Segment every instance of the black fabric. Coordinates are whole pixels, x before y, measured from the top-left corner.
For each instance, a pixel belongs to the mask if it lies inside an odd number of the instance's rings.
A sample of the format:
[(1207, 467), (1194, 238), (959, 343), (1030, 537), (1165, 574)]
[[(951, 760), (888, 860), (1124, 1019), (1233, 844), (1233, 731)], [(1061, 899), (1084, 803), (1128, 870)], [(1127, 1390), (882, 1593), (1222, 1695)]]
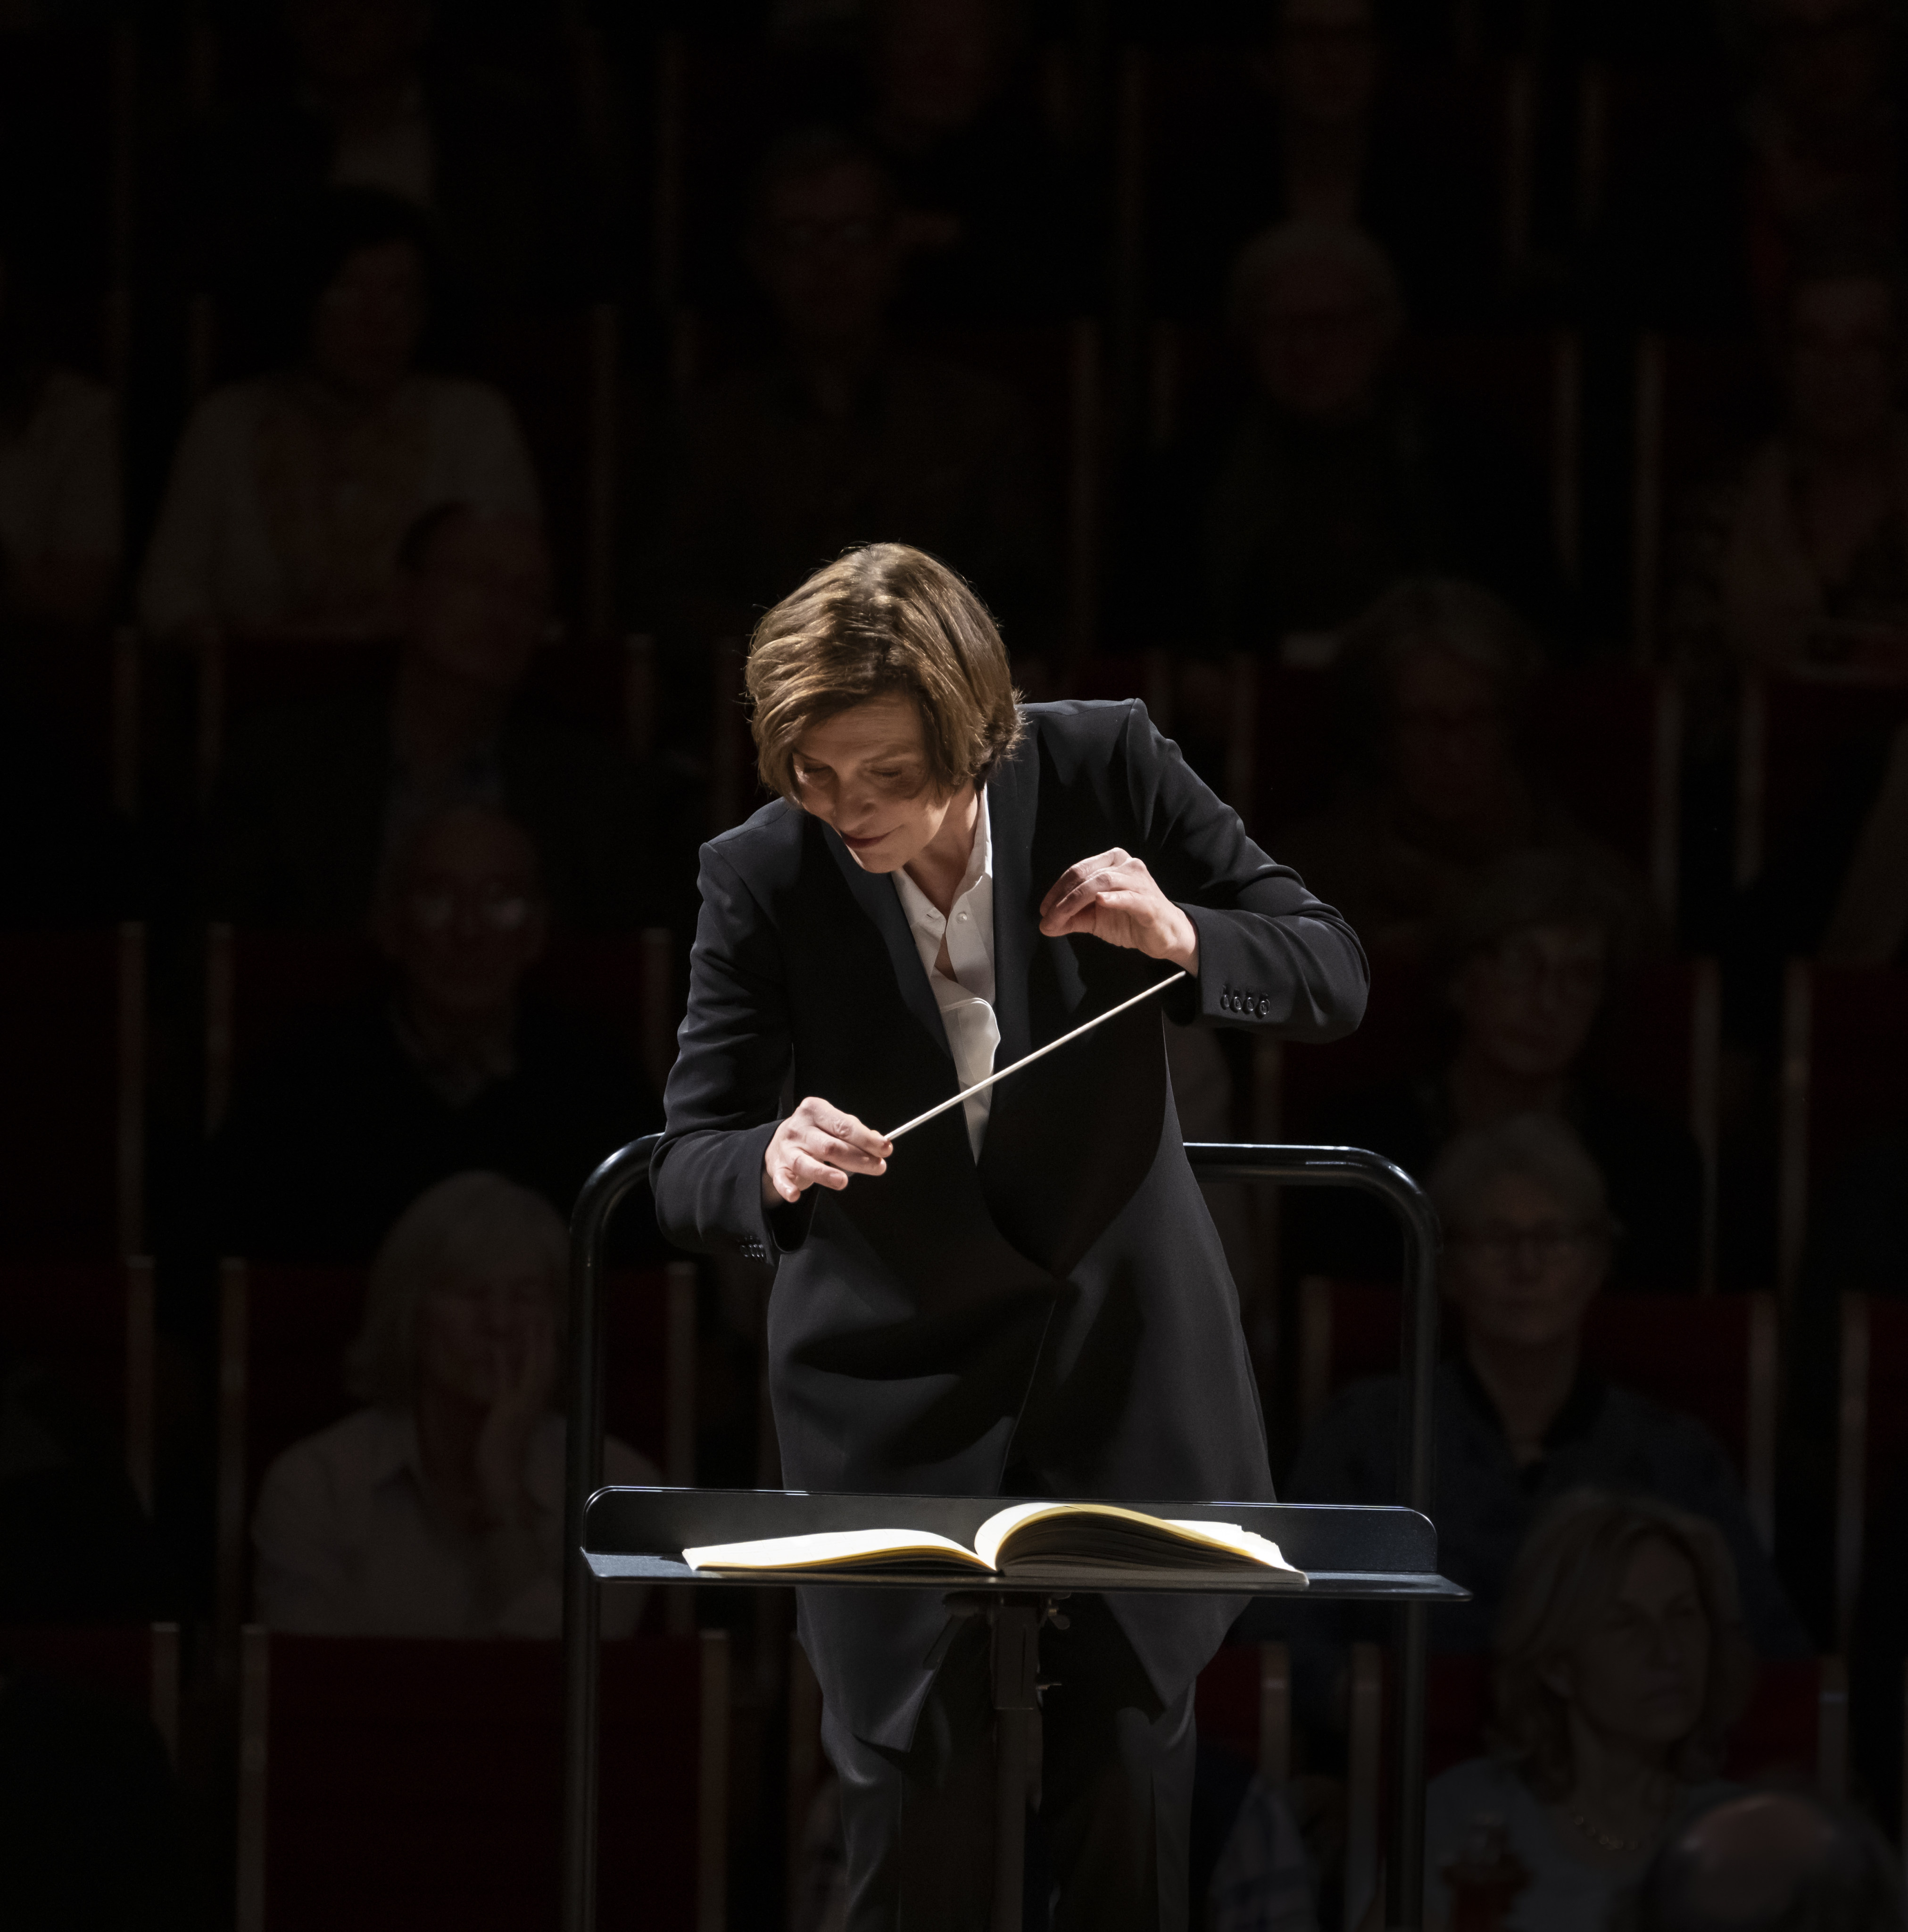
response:
[[(786, 1480), (809, 1490), (998, 1494), (1010, 1456), (1032, 1466), (1045, 1493), (1179, 1498), (1272, 1495), (1259, 1403), (1222, 1248), (1182, 1150), (1166, 1076), (1160, 1015), (1322, 1040), (1348, 1032), (1363, 1011), (1366, 964), (1349, 928), (1257, 849), (1134, 704), (1029, 706), (1026, 739), (990, 781), (999, 1066), (1164, 977), (1161, 963), (1090, 938), (1042, 939), (1038, 903), (1068, 866), (1116, 844), (1143, 857), (1199, 931), (1200, 975), (999, 1085), (978, 1169), (957, 1110), (900, 1143), (886, 1174), (765, 1214), (760, 1174), (785, 1091), (823, 1096), (879, 1128), (907, 1119), (956, 1090), (942, 1022), (891, 879), (863, 873), (824, 824), (778, 802), (705, 848), (689, 1007), (666, 1096), (667, 1132), (652, 1169), (659, 1222), (669, 1238), (693, 1248), (759, 1240), (780, 1257), (768, 1315), (771, 1396)], [(935, 1593), (831, 1591), (802, 1603), (803, 1638), (838, 1719), (869, 1741), (905, 1748), (929, 1679), (924, 1661), (945, 1620)], [(1224, 1604), (1118, 1598), (1115, 1612), (1164, 1701), (1191, 1682), (1234, 1612)]]
[[(1053, 1915), (1031, 1920), (1056, 1932), (1182, 1932), (1188, 1923), (1189, 1835), (1197, 1739), (1191, 1685), (1164, 1706), (1104, 1600), (1077, 1598), (1062, 1606), (1068, 1627), (1044, 1626), (1039, 1640), (1041, 1699), (1038, 1836), (1058, 1891)], [(911, 1748), (902, 1752), (860, 1740), (825, 1708), (823, 1743), (840, 1778), (850, 1886), (847, 1932), (984, 1932), (990, 1919), (994, 1854), (994, 1731), (989, 1631), (978, 1621), (959, 1630), (936, 1674)]]
[[(361, 928), (368, 915), (383, 848), (393, 773), (387, 694), (262, 709), (236, 726), (211, 812), (206, 892), (212, 914), (246, 926), (338, 931)], [(520, 706), (506, 718), (495, 746), (502, 808), (523, 826), (537, 847), (543, 884), (559, 920), (584, 930), (634, 932), (656, 916), (654, 861), (663, 839), (640, 772), (607, 743)]]
[[(1563, 1113), (1604, 1175), (1610, 1209), (1622, 1229), (1612, 1257), (1610, 1286), (1624, 1292), (1692, 1292), (1697, 1283), (1700, 1258), (1702, 1183), (1700, 1153), (1686, 1127), (1647, 1105), (1599, 1087), (1583, 1085), (1570, 1093)], [(1301, 1196), (1289, 1207), (1294, 1252), (1304, 1271), (1357, 1281), (1394, 1280), (1402, 1274), (1402, 1245), (1397, 1222), (1382, 1206), (1346, 1191), (1318, 1190)], [(1320, 1124), (1322, 1139), (1379, 1152), (1422, 1183), (1453, 1131), (1443, 1080), (1430, 1075), (1379, 1089), (1343, 1103)]]
[[(208, 1208), (214, 1251), (261, 1259), (348, 1263), (367, 1262), (397, 1216), (425, 1189), (460, 1171), (490, 1169), (544, 1194), (566, 1220), (583, 1179), (609, 1153), (660, 1124), (660, 1106), (642, 1072), (613, 1039), (580, 1018), (529, 1003), (519, 1019), (516, 1070), (460, 1107), (439, 1097), (400, 1046), (387, 1006), (375, 1000), (337, 1010), (289, 1040), (241, 1085), (211, 1149)], [(631, 1213), (620, 1218), (633, 1232), (645, 1218)]]
[(164, 1747), (149, 1719), (138, 1710), (33, 1672), (16, 1670), (0, 1655), (0, 1923), (10, 1932), (160, 1932), (188, 1923), (177, 1806)]

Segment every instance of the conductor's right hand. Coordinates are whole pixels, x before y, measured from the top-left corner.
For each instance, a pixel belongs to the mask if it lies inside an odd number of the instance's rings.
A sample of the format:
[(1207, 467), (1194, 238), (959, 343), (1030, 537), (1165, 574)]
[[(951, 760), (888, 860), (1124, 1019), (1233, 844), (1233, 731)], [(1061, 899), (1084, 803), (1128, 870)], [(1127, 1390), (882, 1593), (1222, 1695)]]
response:
[(762, 1181), (765, 1204), (795, 1204), (807, 1188), (817, 1184), (837, 1191), (846, 1187), (851, 1174), (883, 1174), (891, 1143), (844, 1110), (823, 1100), (810, 1096), (780, 1124), (765, 1152)]

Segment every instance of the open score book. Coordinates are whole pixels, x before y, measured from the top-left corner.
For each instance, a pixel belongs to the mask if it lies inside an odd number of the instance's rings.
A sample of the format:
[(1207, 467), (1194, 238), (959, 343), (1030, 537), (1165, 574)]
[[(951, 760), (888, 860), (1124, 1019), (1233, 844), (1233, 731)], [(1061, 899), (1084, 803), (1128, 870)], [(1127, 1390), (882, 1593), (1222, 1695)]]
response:
[(1254, 1589), (1303, 1588), (1307, 1578), (1283, 1558), (1276, 1544), (1236, 1524), (1160, 1518), (1109, 1504), (1033, 1502), (1012, 1504), (989, 1517), (976, 1532), (972, 1549), (936, 1532), (900, 1528), (820, 1532), (684, 1549), (683, 1562), (695, 1570), (864, 1570), (915, 1574), (929, 1578), (1078, 1568), (1089, 1571), (1230, 1573), (1248, 1568), (1265, 1573), (1249, 1580)]

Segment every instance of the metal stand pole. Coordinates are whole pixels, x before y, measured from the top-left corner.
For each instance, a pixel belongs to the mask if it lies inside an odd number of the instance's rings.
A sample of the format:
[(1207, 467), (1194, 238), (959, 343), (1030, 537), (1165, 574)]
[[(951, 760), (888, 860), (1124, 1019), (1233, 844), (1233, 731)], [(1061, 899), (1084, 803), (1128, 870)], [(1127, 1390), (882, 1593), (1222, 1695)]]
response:
[(565, 1550), (563, 1626), (565, 1721), (560, 1926), (562, 1932), (595, 1932), (599, 1770), (600, 1594), (583, 1556), (583, 1515), (589, 1497), (601, 1486), (604, 1435), (603, 1258), (610, 1217), (627, 1195), (647, 1179), (651, 1156), (662, 1136), (651, 1135), (626, 1146), (602, 1163), (584, 1184), (573, 1214), (570, 1377), (566, 1430)]
[(989, 1932), (1022, 1932), (1025, 1870), (1025, 1846), (1032, 1738), (1039, 1720), (1038, 1696), (1038, 1640), (1044, 1606), (1037, 1599), (1008, 1598), (1001, 1600), (993, 1615), (992, 1658), (996, 1730), (996, 1813), (994, 1897)]

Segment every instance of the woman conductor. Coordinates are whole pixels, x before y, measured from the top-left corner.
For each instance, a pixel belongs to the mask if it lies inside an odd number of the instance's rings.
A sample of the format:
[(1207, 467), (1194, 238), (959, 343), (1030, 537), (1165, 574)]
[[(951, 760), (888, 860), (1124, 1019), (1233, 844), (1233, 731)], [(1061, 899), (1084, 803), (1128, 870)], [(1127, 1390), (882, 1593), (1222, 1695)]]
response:
[[(753, 638), (747, 674), (761, 775), (780, 797), (703, 848), (690, 1000), (652, 1174), (659, 1221), (673, 1240), (775, 1262), (768, 1324), (771, 1394), (786, 1480), (810, 1490), (1169, 1498), (1272, 1497), (1263, 1428), (1227, 1263), (1184, 1153), (1167, 1083), (1160, 1020), (1248, 1026), (1313, 1042), (1349, 1032), (1363, 1012), (1367, 965), (1352, 930), (1259, 850), (1134, 703), (1017, 706), (999, 636), (972, 592), (943, 566), (903, 545), (852, 550), (768, 613)], [(800, 1633), (825, 1694), (824, 1742), (841, 1779), (853, 1930), (984, 1927), (990, 1889), (992, 1716), (986, 1629), (949, 1622), (940, 1592), (804, 1592)], [(1195, 1677), (1241, 1606), (1236, 1600), (1137, 1595), (1071, 1600), (1067, 1628), (1044, 1630), (1041, 1819), (1061, 1892), (1057, 1926), (1108, 1932), (1184, 1926)], [(891, 1145), (881, 1132), (1144, 988), (1176, 966), (1188, 979)]]

